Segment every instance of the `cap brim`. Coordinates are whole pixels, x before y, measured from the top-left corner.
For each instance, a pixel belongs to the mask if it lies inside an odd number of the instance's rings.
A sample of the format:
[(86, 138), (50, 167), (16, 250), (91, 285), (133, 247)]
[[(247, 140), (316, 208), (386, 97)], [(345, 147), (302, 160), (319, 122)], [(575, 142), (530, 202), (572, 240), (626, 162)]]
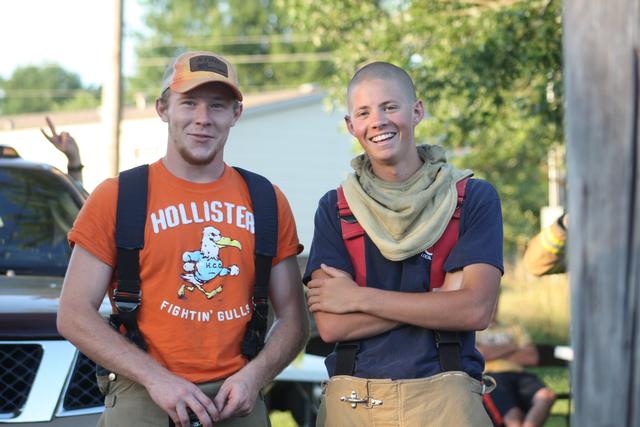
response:
[(171, 90), (178, 93), (184, 93), (204, 84), (211, 83), (220, 83), (225, 85), (231, 89), (235, 96), (237, 100), (242, 101), (243, 97), (240, 91), (232, 84), (227, 81), (222, 80), (209, 77), (205, 77), (201, 78), (193, 78), (183, 82), (175, 83), (170, 85)]

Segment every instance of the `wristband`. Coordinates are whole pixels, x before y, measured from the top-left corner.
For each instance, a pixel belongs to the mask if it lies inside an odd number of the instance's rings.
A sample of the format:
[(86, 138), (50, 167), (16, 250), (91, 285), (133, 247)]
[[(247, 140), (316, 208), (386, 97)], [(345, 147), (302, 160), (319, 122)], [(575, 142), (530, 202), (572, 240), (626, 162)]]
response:
[(74, 166), (68, 165), (67, 168), (68, 172), (79, 172), (83, 169), (84, 165), (82, 164), (78, 164), (80, 165)]

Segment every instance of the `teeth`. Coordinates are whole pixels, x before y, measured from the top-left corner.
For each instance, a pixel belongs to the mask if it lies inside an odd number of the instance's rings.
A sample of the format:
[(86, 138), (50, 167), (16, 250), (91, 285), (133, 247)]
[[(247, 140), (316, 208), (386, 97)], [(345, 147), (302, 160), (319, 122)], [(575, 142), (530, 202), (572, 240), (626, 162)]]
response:
[(383, 134), (377, 135), (371, 138), (371, 141), (375, 143), (380, 142), (391, 138), (396, 134), (394, 133), (385, 133)]

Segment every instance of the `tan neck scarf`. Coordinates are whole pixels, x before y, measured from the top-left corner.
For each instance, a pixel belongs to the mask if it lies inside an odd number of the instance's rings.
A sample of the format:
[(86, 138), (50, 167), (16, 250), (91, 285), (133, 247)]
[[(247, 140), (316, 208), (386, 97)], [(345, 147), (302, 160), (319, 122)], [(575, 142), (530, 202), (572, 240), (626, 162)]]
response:
[(417, 147), (423, 166), (407, 180), (399, 183), (383, 181), (375, 176), (366, 153), (355, 158), (351, 163), (355, 173), (349, 175), (342, 185), (346, 199), (355, 217), (385, 258), (394, 261), (404, 260), (429, 248), (441, 237), (455, 210), (457, 201), (456, 182), (472, 175), (472, 171), (455, 169), (452, 165), (447, 163), (444, 150), (439, 146), (421, 145)]

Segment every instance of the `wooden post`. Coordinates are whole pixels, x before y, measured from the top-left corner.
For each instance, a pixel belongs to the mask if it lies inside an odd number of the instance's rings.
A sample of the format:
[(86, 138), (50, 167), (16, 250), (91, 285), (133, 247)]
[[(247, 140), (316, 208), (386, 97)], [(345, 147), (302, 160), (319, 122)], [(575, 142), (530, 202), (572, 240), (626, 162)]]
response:
[(640, 49), (640, 0), (565, 0), (563, 17), (564, 39), (564, 77), (567, 106), (566, 121), (568, 152), (569, 208), (569, 265), (572, 294), (572, 343), (575, 354), (572, 373), (575, 414), (572, 418), (572, 426), (640, 426), (640, 197), (640, 176), (638, 172), (639, 119), (638, 102), (640, 79), (638, 75), (638, 53)]
[(111, 62), (111, 70), (103, 84), (102, 93), (102, 104), (101, 113), (105, 131), (108, 135), (110, 171), (111, 176), (115, 176), (119, 173), (120, 146), (119, 142), (122, 99), (122, 85), (121, 80), (122, 70), (122, 37), (123, 15), (123, 0), (112, 0), (112, 10), (113, 32), (111, 39), (111, 48), (110, 52)]

